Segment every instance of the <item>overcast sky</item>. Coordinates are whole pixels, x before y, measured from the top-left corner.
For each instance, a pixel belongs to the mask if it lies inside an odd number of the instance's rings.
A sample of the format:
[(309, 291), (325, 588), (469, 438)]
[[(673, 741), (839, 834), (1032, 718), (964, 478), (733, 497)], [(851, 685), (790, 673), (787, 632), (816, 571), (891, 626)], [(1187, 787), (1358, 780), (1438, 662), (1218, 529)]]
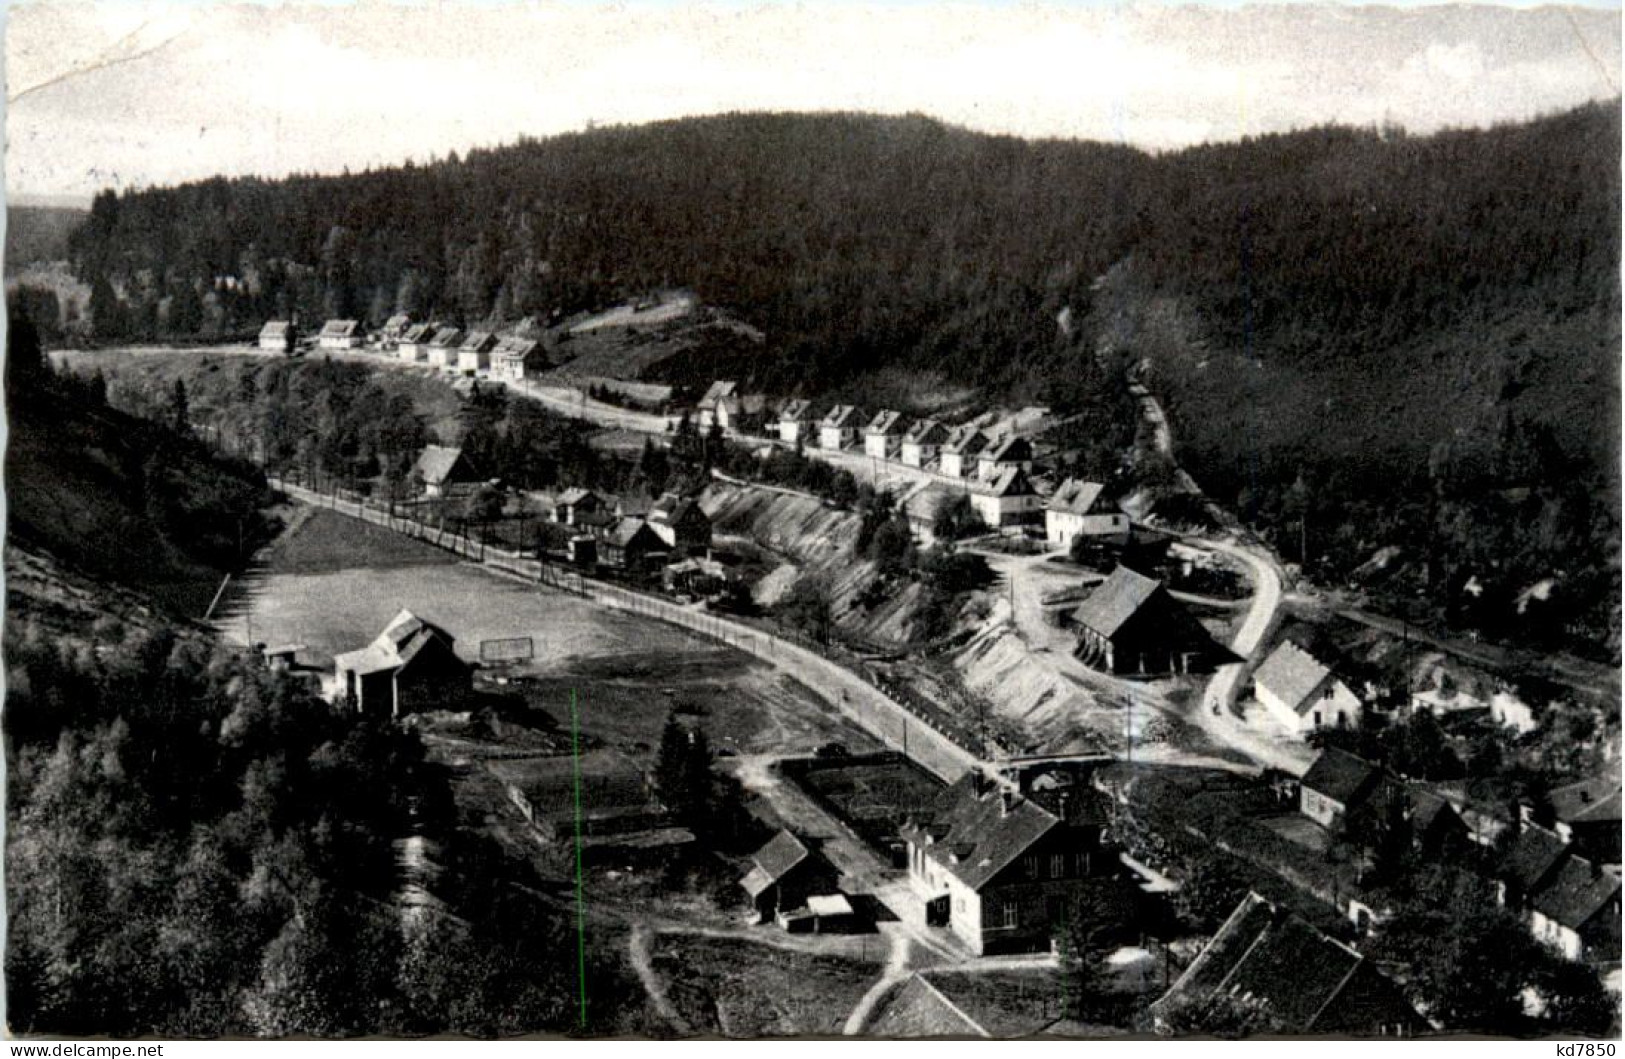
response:
[(1617, 3), (1588, 7), (1343, 6), (1306, 4), (1173, 6), (1145, 4), (813, 0), (765, 3), (384, 3), (301, 5), (38, 3), (10, 8), (6, 31), (7, 191), (14, 196), (84, 196), (100, 188), (173, 183), (206, 175), (351, 170), (584, 127), (745, 109), (918, 111), (979, 130), (1117, 140), (1159, 149), (1334, 120), (1365, 125), (1390, 119), (1417, 131), (1527, 117), (1619, 94), (1620, 16)]

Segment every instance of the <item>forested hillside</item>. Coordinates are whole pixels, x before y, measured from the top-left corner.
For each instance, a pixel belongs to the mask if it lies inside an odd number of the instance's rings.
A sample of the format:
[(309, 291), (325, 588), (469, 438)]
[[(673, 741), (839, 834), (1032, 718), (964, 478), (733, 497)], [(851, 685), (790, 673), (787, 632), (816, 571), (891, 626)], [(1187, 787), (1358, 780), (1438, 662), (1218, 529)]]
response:
[(1122, 146), (981, 136), (918, 117), (748, 115), (598, 130), (379, 172), (277, 181), (227, 180), (99, 198), (71, 246), (100, 338), (245, 334), (271, 315), (382, 317), (400, 310), (470, 322), (540, 314), (553, 320), (664, 287), (685, 287), (766, 333), (759, 349), (662, 366), (670, 380), (726, 372), (776, 392), (850, 392), (883, 371), (981, 388), (988, 397), (1075, 403), (1080, 362), (1109, 345), (1125, 368), (1148, 363), (1153, 390), (1168, 399), (1181, 459), (1206, 488), (1332, 582), (1351, 578), (1381, 547), (1399, 546), (1405, 593), (1435, 614), (1501, 634), (1539, 632), (1607, 654), (1617, 647), (1617, 509), (1619, 108), (1599, 104), (1521, 126), (1410, 137), (1398, 130), (1317, 129), (1153, 156)]

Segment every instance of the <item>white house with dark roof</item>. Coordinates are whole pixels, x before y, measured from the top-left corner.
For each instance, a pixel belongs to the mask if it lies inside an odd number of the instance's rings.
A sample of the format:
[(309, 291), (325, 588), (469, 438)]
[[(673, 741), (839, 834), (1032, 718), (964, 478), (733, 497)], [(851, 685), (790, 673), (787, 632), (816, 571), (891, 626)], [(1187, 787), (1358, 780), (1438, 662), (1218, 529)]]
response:
[(1254, 674), (1255, 697), (1283, 727), (1293, 734), (1304, 735), (1321, 728), (1353, 728), (1358, 726), (1365, 706), (1351, 689), (1325, 665), (1296, 643), (1285, 639), (1268, 657)]
[(449, 496), (478, 484), (479, 478), (460, 448), (435, 445), (427, 445), (421, 454), (414, 468), (414, 474), (422, 484), (425, 497), (434, 498)]
[(939, 451), (949, 435), (948, 429), (939, 421), (928, 419), (915, 421), (903, 435), (899, 457), (904, 465), (923, 469), (937, 460)]
[(493, 377), (518, 382), (532, 377), (548, 368), (549, 364), (541, 343), (534, 339), (511, 335), (501, 339), (492, 354), (491, 373)]
[(409, 314), (399, 313), (389, 317), (379, 331), (377, 336), (383, 343), (395, 343), (399, 341), (405, 332), (412, 324)]
[(713, 382), (697, 404), (698, 422), (701, 431), (709, 431), (714, 424), (725, 430), (730, 428), (731, 419), (738, 411), (738, 383), (731, 380), (718, 380)]
[(881, 410), (867, 424), (864, 435), (865, 453), (872, 458), (881, 459), (889, 459), (897, 452), (907, 425), (902, 413), (891, 410)]
[(777, 425), (780, 440), (786, 444), (805, 444), (810, 440), (815, 440), (811, 436), (820, 417), (811, 401), (800, 399), (793, 399), (786, 402), (780, 409)]
[(343, 350), (360, 348), (363, 344), (365, 336), (358, 320), (327, 320), (317, 337), (317, 344), (320, 349)]
[(749, 898), (754, 923), (768, 922), (782, 915), (804, 909), (817, 897), (837, 894), (840, 874), (824, 857), (788, 830), (782, 829), (751, 857), (752, 868), (738, 883)]
[(899, 833), (908, 847), (908, 887), (923, 908), (904, 910), (930, 927), (945, 928), (974, 955), (1049, 950), (1057, 923), (1079, 886), (1120, 875), (1121, 863), (1105, 838), (1105, 810), (1093, 791), (1080, 792), (1063, 817), (1023, 794), (1017, 786), (972, 772), (947, 789), (930, 809), (907, 821)]
[(401, 335), (396, 348), (396, 355), (401, 361), (409, 363), (424, 363), (427, 359), (430, 344), (438, 329), (434, 324), (422, 323), (409, 326)]
[(1129, 528), (1129, 518), (1115, 502), (1109, 501), (1104, 484), (1069, 478), (1056, 491), (1045, 506), (1046, 539), (1052, 544), (1068, 547), (1077, 536), (1104, 536), (1126, 533)]
[(427, 362), (435, 368), (449, 369), (455, 366), (460, 348), (464, 339), (464, 331), (455, 327), (441, 327), (436, 330), (427, 347)]
[(941, 445), (939, 471), (943, 475), (955, 478), (975, 477), (977, 458), (990, 441), (976, 425), (966, 424), (952, 430)]
[(862, 412), (853, 405), (836, 405), (824, 416), (819, 427), (819, 447), (831, 451), (837, 451), (849, 448), (856, 444), (863, 424)]
[(1024, 438), (1017, 436), (1008, 436), (993, 442), (977, 455), (977, 477), (984, 481), (994, 480), (1006, 470), (1013, 467), (1020, 468), (1023, 472), (1030, 473), (1033, 465), (1032, 445)]
[(464, 373), (483, 371), (489, 371), (492, 364), (492, 357), (500, 341), (493, 332), (477, 331), (469, 334), (458, 350), (457, 368)]
[(1043, 506), (1043, 498), (1039, 495), (1024, 471), (1017, 467), (1008, 467), (990, 482), (978, 483), (967, 491), (972, 505), (986, 524), (995, 528), (1023, 525), (1035, 521)]

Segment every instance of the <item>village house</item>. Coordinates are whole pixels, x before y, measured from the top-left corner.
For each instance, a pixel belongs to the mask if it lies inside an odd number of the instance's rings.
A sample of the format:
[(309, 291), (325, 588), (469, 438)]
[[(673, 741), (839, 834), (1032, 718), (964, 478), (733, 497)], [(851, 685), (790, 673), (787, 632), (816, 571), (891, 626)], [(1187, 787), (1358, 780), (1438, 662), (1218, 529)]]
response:
[(924, 469), (937, 460), (939, 451), (949, 435), (948, 429), (939, 421), (927, 419), (914, 422), (904, 434), (901, 446), (901, 462), (907, 466)]
[(849, 405), (837, 405), (826, 414), (820, 424), (819, 433), (819, 445), (823, 450), (837, 451), (852, 447), (858, 439), (862, 414), (856, 407)]
[(1025, 525), (1036, 521), (1042, 508), (1043, 499), (1032, 485), (1026, 474), (1018, 466), (1005, 469), (993, 482), (975, 484), (967, 491), (971, 504), (985, 523), (994, 528)]
[(1508, 688), (1500, 688), (1491, 695), (1489, 706), (1491, 718), (1498, 724), (1511, 729), (1519, 735), (1530, 734), (1538, 728), (1538, 719), (1531, 705)]
[(1363, 703), (1328, 667), (1294, 642), (1284, 639), (1254, 674), (1254, 696), (1290, 734), (1302, 736), (1321, 728), (1353, 728), (1358, 726), (1364, 709)]
[(1033, 464), (1033, 455), (1030, 442), (1020, 436), (1008, 436), (1000, 440), (993, 441), (977, 455), (977, 477), (984, 481), (992, 481), (1009, 468), (1016, 467), (1027, 473), (1031, 472)]
[(1080, 536), (1093, 537), (1126, 534), (1130, 527), (1129, 518), (1115, 503), (1108, 500), (1104, 484), (1069, 478), (1057, 490), (1045, 506), (1046, 539), (1053, 545), (1070, 546), (1074, 538)]
[(318, 348), (330, 350), (345, 350), (362, 348), (365, 336), (358, 320), (327, 320), (317, 337)]
[(1331, 828), (1335, 821), (1363, 801), (1376, 787), (1381, 777), (1381, 771), (1357, 756), (1335, 748), (1328, 748), (1320, 754), (1300, 782), (1300, 811), (1324, 828)]
[(443, 369), (450, 369), (455, 365), (457, 356), (465, 334), (457, 327), (442, 327), (436, 330), (428, 345), (427, 360), (432, 367)]
[(260, 331), (257, 343), (259, 349), (286, 355), (293, 353), (297, 343), (297, 333), (291, 321), (272, 320), (267, 322)]
[(788, 830), (781, 829), (751, 857), (752, 868), (739, 882), (751, 904), (751, 922), (761, 924), (807, 908), (809, 899), (817, 896), (838, 894), (840, 874), (820, 853), (814, 851)]
[(604, 564), (635, 572), (648, 570), (651, 566), (663, 562), (671, 549), (645, 519), (636, 517), (621, 517), (594, 529), (598, 545), (598, 560)]
[(1540, 891), (1554, 875), (1569, 852), (1567, 843), (1553, 831), (1530, 822), (1521, 822), (1495, 869), (1495, 878), (1498, 903), (1515, 911), (1526, 910), (1534, 895)]
[(909, 885), (928, 927), (946, 928), (974, 955), (1050, 951), (1057, 925), (1080, 886), (1103, 884), (1120, 877), (1121, 863), (1105, 836), (1106, 814), (1098, 796), (1093, 790), (1078, 790), (1059, 813), (1045, 807), (1013, 785), (972, 772), (947, 789), (932, 809), (906, 822), (900, 833), (907, 847)]
[(589, 489), (575, 487), (566, 490), (554, 499), (551, 514), (552, 521), (566, 525), (591, 525), (601, 521), (601, 517), (609, 512), (609, 505), (603, 497)]
[(988, 444), (988, 438), (974, 425), (966, 424), (951, 431), (940, 447), (939, 472), (947, 477), (960, 478), (973, 477), (976, 472), (976, 459)]
[(457, 368), (464, 373), (487, 371), (491, 368), (493, 354), (499, 344), (499, 338), (494, 333), (477, 331), (469, 334), (458, 350)]
[(1120, 564), (1069, 616), (1079, 635), (1078, 656), (1090, 666), (1115, 674), (1153, 675), (1195, 672), (1215, 662), (1224, 654), (1194, 617), (1158, 582)]
[(375, 337), (385, 344), (397, 344), (412, 323), (409, 314), (396, 314), (389, 317)]
[(534, 339), (524, 338), (510, 335), (501, 339), (492, 356), (492, 375), (497, 378), (517, 382), (533, 377), (548, 368), (549, 364), (541, 343)]
[(780, 411), (778, 421), (778, 435), (783, 443), (791, 445), (804, 445), (813, 439), (812, 434), (819, 417), (812, 402), (800, 399), (792, 399), (784, 404)]
[(697, 404), (698, 422), (701, 431), (706, 432), (716, 425), (726, 432), (729, 428), (738, 409), (737, 383), (730, 380), (719, 380), (713, 382)]
[(336, 689), (342, 701), (353, 704), (357, 712), (367, 715), (395, 718), (417, 711), (460, 708), (472, 691), (472, 667), (455, 653), (455, 640), (443, 628), (402, 609), (375, 640), (365, 648), (335, 656)]
[(1567, 855), (1529, 900), (1529, 924), (1532, 935), (1568, 960), (1591, 963), (1618, 963), (1621, 951), (1621, 883), (1618, 876), (1597, 863), (1576, 855)]
[(412, 472), (422, 484), (424, 495), (432, 499), (440, 499), (469, 491), (481, 481), (460, 448), (428, 444), (420, 456)]
[(712, 540), (712, 523), (696, 498), (667, 493), (658, 498), (649, 511), (648, 520), (652, 528), (671, 549), (686, 554), (704, 552), (710, 548)]
[(882, 410), (871, 419), (865, 430), (865, 454), (873, 458), (880, 459), (890, 459), (897, 452), (906, 429), (906, 421), (901, 413), (890, 410)]
[(1553, 815), (1555, 832), (1583, 855), (1606, 865), (1619, 865), (1621, 861), (1621, 782), (1617, 770), (1549, 790), (1547, 800)]
[(1198, 955), (1151, 1010), (1158, 1026), (1167, 1032), (1170, 1018), (1182, 1009), (1197, 1008), (1225, 997), (1256, 1007), (1266, 1024), (1259, 1029), (1265, 1033), (1367, 1037), (1410, 1037), (1429, 1028), (1399, 989), (1356, 950), (1321, 932), (1300, 916), (1250, 892)]
[(438, 329), (434, 324), (425, 323), (411, 325), (402, 334), (396, 349), (398, 360), (409, 363), (421, 363), (427, 360), (430, 343)]
[(728, 570), (720, 561), (695, 556), (667, 565), (662, 572), (662, 585), (668, 592), (685, 593), (694, 597), (707, 598), (717, 596), (725, 591), (730, 581)]

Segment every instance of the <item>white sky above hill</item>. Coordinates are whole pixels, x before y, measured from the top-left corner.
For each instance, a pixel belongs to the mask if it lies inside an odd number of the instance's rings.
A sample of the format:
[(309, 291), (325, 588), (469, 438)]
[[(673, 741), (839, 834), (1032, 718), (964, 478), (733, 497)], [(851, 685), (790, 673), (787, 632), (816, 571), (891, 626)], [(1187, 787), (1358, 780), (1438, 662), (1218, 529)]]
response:
[(586, 127), (737, 110), (917, 111), (983, 131), (1115, 140), (1158, 149), (1332, 121), (1369, 125), (1389, 118), (1415, 131), (1519, 119), (1618, 94), (1621, 62), (1619, 6), (1544, 8), (1443, 6), (1213, 5), (809, 0), (799, 3), (387, 3), (259, 5), (43, 2), (11, 7), (6, 26), (7, 182), (10, 196), (82, 196), (104, 187), (148, 186), (208, 176), (354, 170)]

